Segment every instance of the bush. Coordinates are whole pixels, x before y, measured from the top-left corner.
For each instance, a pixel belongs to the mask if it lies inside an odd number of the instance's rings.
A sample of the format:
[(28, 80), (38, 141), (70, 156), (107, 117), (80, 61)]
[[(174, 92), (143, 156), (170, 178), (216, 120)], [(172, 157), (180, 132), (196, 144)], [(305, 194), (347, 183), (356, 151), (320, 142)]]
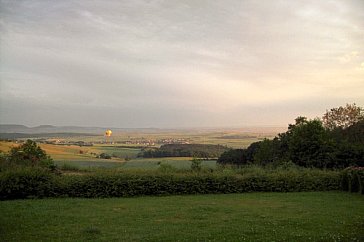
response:
[(54, 191), (57, 189), (57, 184), (55, 178), (55, 174), (41, 168), (36, 168), (24, 167), (22, 168), (18, 168), (12, 171), (9, 170), (4, 172), (0, 173), (0, 200), (9, 199), (19, 199), (33, 197), (51, 197), (55, 195)]
[(364, 194), (364, 167), (349, 167), (343, 171), (342, 187), (344, 191), (355, 192), (357, 192), (361, 194)]
[(256, 168), (252, 168), (249, 170), (239, 170), (234, 172), (231, 170), (227, 173), (223, 170), (220, 172), (199, 173), (189, 172), (180, 173), (176, 172), (162, 172), (158, 171), (148, 172), (110, 172), (104, 171), (91, 174), (75, 175), (57, 175), (38, 169), (23, 169), (4, 172), (0, 174), (0, 200), (35, 197), (83, 197), (87, 198), (100, 197), (124, 197), (150, 195), (200, 194), (223, 193), (235, 193), (264, 191), (275, 192), (285, 192), (339, 190), (340, 188), (341, 177), (340, 172), (330, 171), (311, 170), (307, 169), (303, 171), (281, 170), (267, 170)]
[(104, 159), (111, 159), (112, 158), (111, 155), (105, 153), (101, 153), (101, 154), (97, 156), (97, 158)]
[(196, 158), (194, 158), (191, 163), (191, 170), (194, 171), (198, 172), (201, 171), (202, 167), (202, 161)]

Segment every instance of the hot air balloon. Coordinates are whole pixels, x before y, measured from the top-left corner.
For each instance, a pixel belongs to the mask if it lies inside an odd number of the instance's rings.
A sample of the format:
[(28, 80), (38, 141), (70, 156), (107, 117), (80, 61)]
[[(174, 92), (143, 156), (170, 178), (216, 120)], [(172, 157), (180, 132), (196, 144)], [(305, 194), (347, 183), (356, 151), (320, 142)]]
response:
[(112, 135), (112, 132), (109, 128), (108, 130), (106, 130), (105, 134), (108, 138), (109, 137)]
[(108, 138), (109, 140), (110, 144), (111, 142), (111, 138), (110, 138), (112, 134), (112, 131), (109, 129), (105, 131), (105, 143), (107, 143)]

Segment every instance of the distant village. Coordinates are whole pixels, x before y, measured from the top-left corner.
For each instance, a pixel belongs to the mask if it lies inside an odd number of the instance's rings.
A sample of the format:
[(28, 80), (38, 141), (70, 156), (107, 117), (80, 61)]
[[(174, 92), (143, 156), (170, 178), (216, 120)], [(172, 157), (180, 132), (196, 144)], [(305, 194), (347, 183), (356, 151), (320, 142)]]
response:
[[(67, 145), (88, 146), (92, 146), (95, 144), (117, 144), (144, 146), (152, 146), (168, 144), (190, 144), (191, 140), (190, 139), (180, 138), (168, 138), (155, 140), (151, 139), (143, 139), (145, 138), (137, 139), (131, 139), (124, 141), (119, 141), (107, 140), (90, 142), (80, 141), (70, 141), (63, 139), (48, 139), (41, 138), (37, 139), (34, 139), (36, 142), (41, 143), (56, 145)], [(21, 140), (17, 140), (17, 143), (21, 143), (23, 141)]]

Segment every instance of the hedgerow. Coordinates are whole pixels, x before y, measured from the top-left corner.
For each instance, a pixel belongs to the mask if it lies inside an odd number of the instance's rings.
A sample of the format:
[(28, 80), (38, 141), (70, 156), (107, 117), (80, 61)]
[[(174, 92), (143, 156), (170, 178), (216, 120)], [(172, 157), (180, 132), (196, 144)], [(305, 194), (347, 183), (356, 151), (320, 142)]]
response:
[(179, 173), (143, 172), (100, 172), (77, 175), (57, 175), (41, 169), (20, 169), (12, 171), (8, 171), (0, 173), (0, 200), (30, 198), (35, 197), (39, 198), (46, 197), (83, 197), (87, 198), (110, 197), (125, 197), (155, 195), (202, 194), (221, 193), (268, 192), (289, 192), (312, 191), (340, 190), (341, 186), (341, 173), (336, 171), (311, 170), (299, 171), (287, 171), (281, 170), (266, 172), (255, 173), (249, 172), (237, 172), (231, 173), (227, 172), (207, 172), (197, 173), (191, 172)]

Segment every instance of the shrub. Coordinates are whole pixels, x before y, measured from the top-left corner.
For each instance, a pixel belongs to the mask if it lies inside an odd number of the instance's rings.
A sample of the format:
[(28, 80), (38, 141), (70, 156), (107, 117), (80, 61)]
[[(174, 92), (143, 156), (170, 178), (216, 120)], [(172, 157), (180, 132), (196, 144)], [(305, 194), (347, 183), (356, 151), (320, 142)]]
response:
[(196, 158), (195, 157), (192, 161), (191, 166), (191, 170), (194, 171), (198, 172), (201, 171), (202, 167), (202, 161)]
[(97, 158), (104, 159), (111, 159), (112, 158), (111, 155), (105, 153), (101, 153), (101, 154), (97, 156)]
[(349, 167), (343, 171), (342, 178), (343, 176), (342, 182), (342, 186), (343, 190), (351, 192), (357, 192), (361, 194), (364, 194), (364, 167)]
[(307, 169), (303, 171), (271, 170), (253, 168), (250, 170), (231, 171), (227, 173), (223, 171), (210, 173), (200, 173), (186, 172), (182, 173), (174, 172), (160, 172), (156, 171), (146, 172), (109, 172), (105, 171), (80, 175), (57, 175), (38, 169), (22, 169), (14, 171), (8, 171), (0, 174), (0, 199), (13, 199), (33, 197), (84, 197), (88, 198), (95, 197), (123, 197), (151, 195), (194, 194), (229, 193), (255, 192), (264, 191), (284, 192), (340, 190), (340, 172), (330, 171), (311, 170)]
[(54, 174), (44, 169), (38, 168), (22, 167), (24, 168), (18, 168), (12, 171), (8, 170), (0, 173), (0, 199), (19, 199), (33, 197), (51, 197), (55, 195), (54, 191), (57, 187)]

